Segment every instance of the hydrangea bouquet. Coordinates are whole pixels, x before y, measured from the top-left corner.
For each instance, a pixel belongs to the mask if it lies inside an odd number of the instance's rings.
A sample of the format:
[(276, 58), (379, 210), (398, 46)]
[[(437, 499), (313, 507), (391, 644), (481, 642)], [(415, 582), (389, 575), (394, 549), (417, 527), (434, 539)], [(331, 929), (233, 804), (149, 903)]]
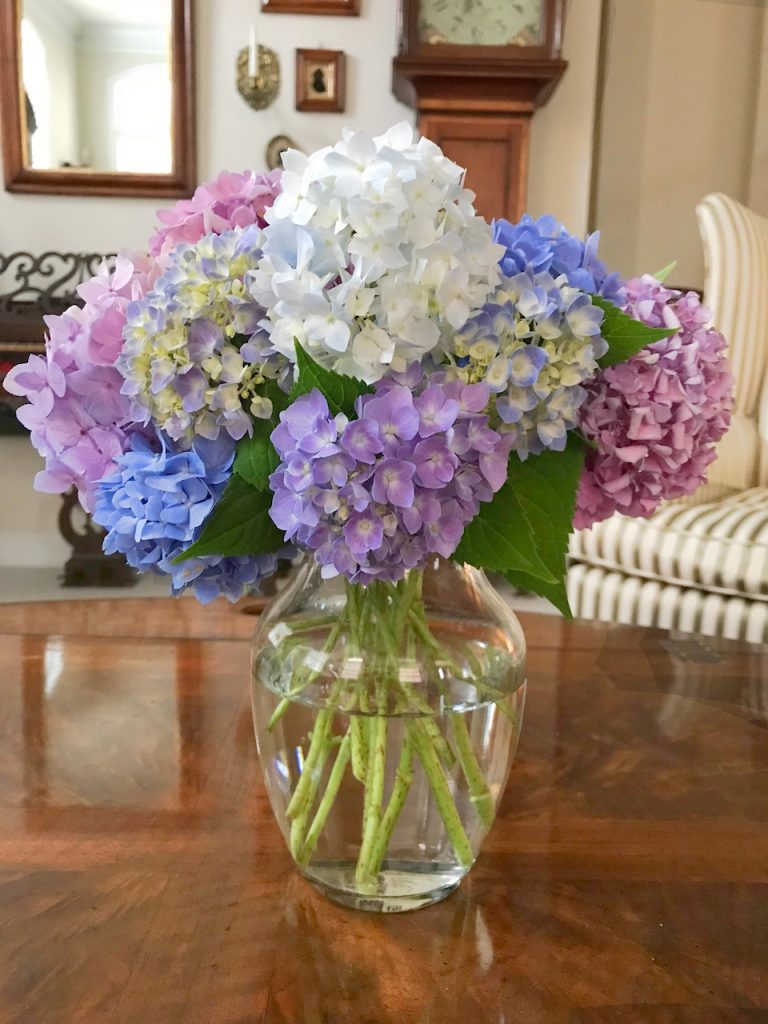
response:
[[(442, 654), (422, 605), (422, 569), (439, 558), (494, 571), (568, 610), (564, 580), (569, 533), (617, 513), (647, 516), (664, 500), (689, 494), (700, 484), (729, 421), (731, 385), (721, 338), (695, 294), (679, 294), (651, 276), (623, 282), (597, 259), (598, 236), (577, 239), (551, 217), (489, 224), (475, 212), (460, 169), (433, 144), (401, 124), (377, 139), (358, 132), (309, 156), (288, 151), (280, 174), (224, 174), (161, 218), (146, 254), (127, 254), (79, 289), (83, 304), (48, 320), (46, 353), (11, 372), (5, 387), (30, 401), (18, 413), (46, 464), (35, 486), (57, 493), (76, 486), (83, 506), (106, 531), (104, 551), (121, 552), (136, 569), (169, 575), (174, 594), (191, 587), (201, 601), (244, 595), (275, 571), (279, 559), (303, 550), (322, 578), (344, 581), (345, 604), (327, 616), (326, 653), (344, 636), (351, 652), (363, 643), (380, 654), (372, 698), (356, 681), (326, 680), (325, 699), (354, 717), (345, 735), (334, 736), (328, 710), (320, 710), (300, 742), (302, 763), (287, 798), (290, 846), (299, 865), (309, 864), (347, 769), (363, 793), (356, 881), (376, 879), (420, 763), (457, 862), (470, 864), (474, 853), (456, 809), (457, 779), (464, 779), (482, 828), (489, 825), (494, 805), (468, 734), (456, 720), (448, 738), (428, 720), (399, 733), (390, 800), (383, 801), (388, 768), (385, 705), (419, 716), (421, 696), (385, 667), (418, 645), (436, 664)], [(298, 657), (297, 623), (285, 643), (291, 666), (269, 724), (274, 731), (292, 703), (317, 684), (323, 670)]]

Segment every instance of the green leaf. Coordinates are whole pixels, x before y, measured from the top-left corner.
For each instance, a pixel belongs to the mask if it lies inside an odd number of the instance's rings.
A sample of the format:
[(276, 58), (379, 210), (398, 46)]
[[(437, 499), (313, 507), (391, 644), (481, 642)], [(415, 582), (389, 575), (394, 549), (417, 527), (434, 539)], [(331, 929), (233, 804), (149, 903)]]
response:
[(529, 523), (521, 505), (509, 485), (505, 485), (490, 503), (483, 504), (479, 513), (466, 528), (454, 556), (455, 560), (471, 564), (479, 568), (490, 569), (502, 572), (511, 571), (522, 571), (554, 583), (555, 579), (539, 556)]
[(572, 531), (578, 485), (583, 469), (585, 453), (583, 444), (574, 435), (570, 435), (566, 449), (561, 452), (548, 450), (523, 462), (513, 456), (510, 462), (507, 484), (512, 488), (522, 507), (536, 541), (537, 552), (554, 580), (562, 580), (565, 574), (569, 538)]
[(222, 496), (205, 522), (200, 537), (184, 552), (174, 559), (174, 565), (192, 558), (211, 555), (226, 556), (247, 556), (274, 552), (285, 544), (283, 535), (270, 518), (268, 512), (272, 499), (272, 494), (253, 487), (237, 475), (233, 473)]
[(568, 599), (565, 578), (553, 584), (522, 572), (514, 572), (508, 571), (500, 574), (515, 588), (527, 593), (533, 593), (550, 601), (567, 618), (574, 618)]
[(526, 589), (542, 592), (531, 585), (530, 579), (538, 579), (550, 600), (562, 603), (569, 535), (571, 531), (578, 484), (583, 467), (584, 449), (580, 441), (572, 435), (564, 452), (547, 451), (522, 463), (514, 453), (510, 460), (507, 482), (490, 503), (481, 506), (479, 514), (467, 527), (454, 557), (480, 567), (526, 579)]
[(349, 417), (354, 416), (354, 402), (361, 395), (370, 393), (374, 390), (362, 381), (348, 376), (335, 373), (322, 367), (296, 341), (295, 345), (299, 375), (291, 393), (292, 401), (316, 388), (325, 397), (332, 415), (343, 413)]
[(266, 491), (269, 486), (269, 477), (278, 467), (280, 459), (269, 437), (277, 424), (272, 419), (254, 421), (252, 437), (244, 437), (238, 444), (233, 468), (235, 473), (253, 487), (261, 491)]
[(270, 439), (272, 432), (278, 424), (278, 416), (290, 403), (291, 399), (275, 383), (270, 381), (262, 389), (262, 393), (273, 402), (273, 415), (267, 420), (257, 419), (253, 421), (253, 432), (251, 437), (245, 437), (238, 443), (234, 465), (234, 472), (255, 488), (264, 491), (269, 487), (269, 476), (279, 465), (280, 459)]
[(672, 272), (676, 269), (679, 262), (675, 260), (666, 265), (664, 268), (652, 275), (654, 277), (660, 282), (664, 283)]
[(625, 361), (651, 344), (676, 333), (676, 329), (661, 329), (651, 328), (637, 321), (610, 302), (598, 296), (591, 295), (592, 303), (602, 309), (605, 315), (601, 329), (602, 336), (608, 344), (609, 350), (598, 362), (603, 369)]

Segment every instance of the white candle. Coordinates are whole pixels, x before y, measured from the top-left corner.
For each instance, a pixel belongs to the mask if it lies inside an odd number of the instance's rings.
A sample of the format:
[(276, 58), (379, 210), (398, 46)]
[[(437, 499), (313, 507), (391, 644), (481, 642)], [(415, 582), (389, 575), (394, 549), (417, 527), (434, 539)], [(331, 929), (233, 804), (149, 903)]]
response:
[(249, 77), (254, 78), (258, 77), (259, 65), (258, 40), (256, 24), (252, 23), (250, 29), (250, 39), (249, 50), (248, 71)]

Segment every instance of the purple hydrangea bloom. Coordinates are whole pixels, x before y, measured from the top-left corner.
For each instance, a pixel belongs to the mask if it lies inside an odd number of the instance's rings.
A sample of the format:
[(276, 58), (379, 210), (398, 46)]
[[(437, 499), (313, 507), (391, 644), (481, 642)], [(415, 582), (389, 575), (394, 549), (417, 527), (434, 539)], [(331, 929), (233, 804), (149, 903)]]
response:
[(600, 233), (595, 232), (583, 240), (572, 234), (552, 216), (543, 216), (535, 220), (528, 213), (515, 225), (503, 219), (493, 221), (494, 241), (505, 246), (506, 252), (499, 263), (508, 278), (527, 271), (534, 273), (548, 272), (554, 277), (565, 275), (570, 285), (587, 293), (598, 294), (617, 305), (625, 303), (625, 289), (617, 273), (609, 274), (604, 264), (597, 256)]
[(421, 427), (420, 432), (421, 436), (426, 437), (432, 434), (443, 433), (453, 425), (459, 413), (459, 404), (453, 399), (446, 398), (444, 390), (438, 386), (428, 386), (416, 400), (414, 404), (420, 418)]
[(617, 512), (631, 516), (648, 517), (662, 501), (690, 495), (705, 479), (706, 469), (716, 456), (715, 446), (729, 427), (732, 402), (732, 379), (725, 356), (725, 339), (710, 326), (711, 315), (693, 292), (684, 295), (667, 289), (652, 276), (629, 281), (627, 313), (651, 327), (676, 328), (678, 333), (652, 344), (622, 364), (609, 367), (585, 387), (589, 395), (582, 411), (581, 431), (592, 444), (580, 484), (574, 526), (585, 529)]
[(379, 462), (373, 478), (372, 497), (374, 501), (384, 506), (388, 504), (401, 508), (408, 508), (413, 502), (415, 493), (413, 479), (416, 468), (413, 463), (403, 459), (385, 458)]
[(505, 482), (511, 439), (490, 428), (487, 413), (491, 390), (485, 385), (423, 378), (409, 369), (406, 386), (393, 377), (378, 382), (375, 393), (361, 397), (356, 404), (357, 419), (331, 415), (325, 398), (316, 390), (296, 400), (281, 416), (271, 438), (283, 462), (270, 479), (274, 495), (271, 516), (288, 540), (294, 540), (310, 549), (326, 577), (342, 574), (353, 582), (398, 581), (408, 569), (422, 566), (430, 555), (452, 556), (467, 524), (477, 514), (481, 501), (489, 501)]
[(248, 557), (206, 556), (174, 564), (174, 559), (195, 541), (231, 475), (235, 445), (224, 435), (216, 442), (199, 439), (192, 451), (179, 451), (165, 438), (151, 440), (136, 434), (130, 449), (116, 459), (118, 471), (98, 484), (94, 520), (108, 531), (103, 545), (106, 553), (120, 552), (135, 569), (171, 576), (171, 592), (177, 595), (191, 585), (198, 600), (206, 604), (222, 594), (233, 602), (243, 596), (276, 570), (280, 553)]

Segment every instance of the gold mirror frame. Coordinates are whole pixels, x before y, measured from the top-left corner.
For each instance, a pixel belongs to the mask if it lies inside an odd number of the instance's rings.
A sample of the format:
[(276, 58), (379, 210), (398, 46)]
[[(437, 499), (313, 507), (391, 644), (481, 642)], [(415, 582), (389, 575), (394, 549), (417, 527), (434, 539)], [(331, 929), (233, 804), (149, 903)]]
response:
[(2, 140), (5, 186), (8, 192), (56, 194), (60, 195), (176, 198), (190, 195), (196, 184), (196, 143), (193, 0), (172, 0), (172, 33), (173, 137), (172, 141), (173, 169), (170, 174), (153, 174), (65, 169), (35, 169), (25, 166), (20, 55), (21, 0), (0, 0), (0, 97), (2, 101)]

